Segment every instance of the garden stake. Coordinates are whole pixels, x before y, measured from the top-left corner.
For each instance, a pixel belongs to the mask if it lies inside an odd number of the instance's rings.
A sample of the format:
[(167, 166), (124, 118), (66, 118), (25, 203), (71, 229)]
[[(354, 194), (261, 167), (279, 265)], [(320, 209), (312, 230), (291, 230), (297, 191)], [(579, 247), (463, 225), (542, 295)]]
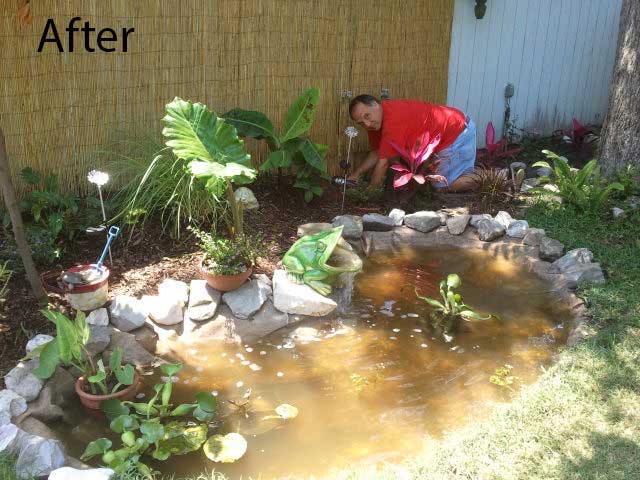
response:
[[(106, 226), (106, 216), (103, 199), (101, 191), (101, 187), (106, 184), (109, 180), (109, 176), (107, 173), (96, 170), (91, 170), (87, 176), (89, 182), (95, 184), (98, 188), (103, 220)], [(110, 265), (113, 265), (112, 257), (110, 247), (108, 248)]]
[(347, 178), (348, 172), (350, 165), (349, 159), (350, 155), (350, 149), (351, 143), (353, 138), (359, 134), (356, 128), (352, 126), (348, 126), (344, 132), (349, 138), (347, 154), (347, 158), (345, 163), (340, 165), (344, 168), (344, 176), (343, 191), (341, 209), (341, 213), (343, 213), (346, 193)]
[(105, 256), (107, 252), (110, 248), (110, 245), (113, 240), (119, 233), (120, 229), (115, 226), (111, 226), (108, 232), (107, 242), (99, 259), (95, 267), (96, 270), (100, 271)]

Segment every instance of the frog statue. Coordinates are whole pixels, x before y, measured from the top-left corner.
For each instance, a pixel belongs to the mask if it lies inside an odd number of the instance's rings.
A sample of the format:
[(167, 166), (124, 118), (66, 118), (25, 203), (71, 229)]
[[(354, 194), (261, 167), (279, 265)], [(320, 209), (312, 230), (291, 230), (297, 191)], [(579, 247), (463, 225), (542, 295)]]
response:
[(282, 262), (290, 280), (298, 284), (304, 283), (326, 297), (331, 293), (332, 285), (340, 274), (347, 272), (359, 272), (362, 268), (362, 261), (358, 255), (352, 251), (349, 245), (341, 238), (343, 226), (339, 226), (315, 234), (303, 236), (294, 243), (284, 256)]

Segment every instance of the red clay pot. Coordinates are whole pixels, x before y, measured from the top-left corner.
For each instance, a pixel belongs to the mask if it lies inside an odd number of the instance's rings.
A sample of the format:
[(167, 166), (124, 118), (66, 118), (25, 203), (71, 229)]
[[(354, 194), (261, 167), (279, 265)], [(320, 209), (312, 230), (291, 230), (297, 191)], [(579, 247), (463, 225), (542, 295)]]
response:
[(200, 265), (200, 268), (202, 276), (206, 281), (209, 286), (216, 290), (226, 292), (235, 290), (245, 283), (252, 273), (252, 266), (243, 272), (235, 275), (214, 275), (209, 273), (204, 267), (203, 260)]
[(84, 387), (87, 382), (83, 376), (78, 379), (75, 384), (75, 390), (82, 404), (88, 412), (96, 416), (101, 416), (103, 415), (100, 407), (102, 402), (114, 398), (123, 401), (133, 400), (138, 391), (142, 386), (142, 380), (137, 371), (134, 374), (134, 383), (126, 388), (115, 393), (107, 395), (95, 395), (85, 392)]

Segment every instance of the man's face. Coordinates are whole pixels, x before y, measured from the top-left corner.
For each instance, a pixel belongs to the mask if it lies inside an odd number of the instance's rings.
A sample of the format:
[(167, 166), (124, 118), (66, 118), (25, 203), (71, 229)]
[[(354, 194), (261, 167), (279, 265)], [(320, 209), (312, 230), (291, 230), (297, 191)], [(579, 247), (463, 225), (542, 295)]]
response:
[(382, 108), (380, 104), (376, 103), (371, 106), (361, 103), (357, 103), (351, 113), (351, 118), (359, 125), (369, 131), (379, 131), (382, 123)]

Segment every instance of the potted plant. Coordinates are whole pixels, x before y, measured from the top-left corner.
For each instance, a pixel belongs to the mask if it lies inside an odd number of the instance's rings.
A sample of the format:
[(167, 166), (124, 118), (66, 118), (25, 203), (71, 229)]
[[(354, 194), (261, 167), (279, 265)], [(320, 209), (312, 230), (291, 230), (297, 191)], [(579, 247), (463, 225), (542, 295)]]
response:
[(261, 239), (244, 235), (231, 238), (218, 237), (190, 226), (190, 229), (199, 240), (199, 245), (203, 252), (200, 268), (202, 276), (212, 288), (225, 292), (237, 289), (249, 278), (252, 272), (252, 268), (258, 256), (262, 243)]
[(47, 379), (52, 376), (59, 365), (75, 367), (82, 374), (76, 382), (75, 389), (82, 403), (90, 412), (99, 414), (101, 402), (114, 398), (125, 400), (131, 400), (136, 394), (140, 385), (141, 379), (133, 366), (129, 364), (122, 365), (122, 350), (117, 347), (111, 355), (107, 368), (100, 358), (96, 363), (87, 347), (90, 336), (90, 332), (83, 312), (78, 311), (75, 320), (70, 319), (62, 313), (50, 310), (42, 310), (43, 314), (56, 325), (56, 337), (51, 341), (34, 349), (28, 357), (32, 358), (39, 357), (39, 366), (32, 372), (40, 379)]

